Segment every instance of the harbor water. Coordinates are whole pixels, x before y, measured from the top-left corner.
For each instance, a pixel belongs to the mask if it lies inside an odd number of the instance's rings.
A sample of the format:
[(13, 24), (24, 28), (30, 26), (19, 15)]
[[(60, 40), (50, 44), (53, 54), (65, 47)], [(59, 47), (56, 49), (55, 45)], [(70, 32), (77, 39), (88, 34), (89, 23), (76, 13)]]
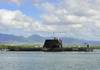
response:
[(22, 51), (18, 52), (14, 51), (15, 52), (7, 51), (0, 51), (0, 70), (100, 70), (100, 50), (94, 50), (94, 52), (31, 52), (33, 51), (29, 52), (23, 52), (25, 51), (21, 52)]

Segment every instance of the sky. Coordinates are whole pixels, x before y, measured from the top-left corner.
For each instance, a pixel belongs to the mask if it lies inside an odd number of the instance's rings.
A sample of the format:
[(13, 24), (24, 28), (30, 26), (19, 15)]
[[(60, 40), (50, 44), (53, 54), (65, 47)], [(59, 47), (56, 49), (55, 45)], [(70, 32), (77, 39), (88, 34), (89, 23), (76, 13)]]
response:
[[(13, 35), (26, 36), (26, 37), (31, 35), (36, 34), (43, 36), (49, 36), (53, 35), (57, 36), (57, 35), (61, 36), (72, 37), (85, 39), (94, 40), (100, 40), (100, 0), (0, 0), (0, 33), (11, 34)], [(56, 34), (53, 34), (54, 33)]]

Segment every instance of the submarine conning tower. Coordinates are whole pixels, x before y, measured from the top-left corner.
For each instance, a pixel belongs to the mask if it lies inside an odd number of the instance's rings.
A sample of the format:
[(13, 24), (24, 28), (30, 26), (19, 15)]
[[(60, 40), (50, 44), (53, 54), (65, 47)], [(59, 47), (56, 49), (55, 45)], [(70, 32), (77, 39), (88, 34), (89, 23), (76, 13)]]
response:
[(46, 39), (44, 43), (43, 48), (51, 49), (62, 48), (62, 40), (55, 37), (52, 39)]

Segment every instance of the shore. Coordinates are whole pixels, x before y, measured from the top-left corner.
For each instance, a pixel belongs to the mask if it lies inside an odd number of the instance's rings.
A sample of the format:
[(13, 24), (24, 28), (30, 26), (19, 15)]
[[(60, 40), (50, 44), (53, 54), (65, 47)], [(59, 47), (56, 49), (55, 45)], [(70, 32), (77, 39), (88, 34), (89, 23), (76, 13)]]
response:
[(73, 47), (66, 46), (62, 48), (50, 49), (46, 49), (46, 50), (43, 48), (39, 46), (33, 45), (0, 45), (0, 50), (3, 51), (1, 50), (12, 51), (93, 51), (93, 49), (100, 49), (98, 45), (98, 47), (96, 46), (90, 46), (90, 48), (84, 47), (86, 46), (76, 47), (78, 46), (75, 47), (71, 46)]

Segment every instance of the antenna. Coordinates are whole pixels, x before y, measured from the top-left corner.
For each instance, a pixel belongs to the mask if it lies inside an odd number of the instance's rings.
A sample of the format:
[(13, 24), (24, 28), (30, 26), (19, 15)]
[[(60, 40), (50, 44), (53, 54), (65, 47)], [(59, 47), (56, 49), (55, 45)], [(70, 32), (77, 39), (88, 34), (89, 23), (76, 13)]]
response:
[(62, 33), (65, 33), (63, 32), (52, 32), (52, 36), (51, 37), (59, 39), (60, 38)]
[(66, 31), (38, 31), (36, 32), (43, 33), (47, 33), (50, 38), (58, 38), (62, 35), (61, 34), (66, 33)]

